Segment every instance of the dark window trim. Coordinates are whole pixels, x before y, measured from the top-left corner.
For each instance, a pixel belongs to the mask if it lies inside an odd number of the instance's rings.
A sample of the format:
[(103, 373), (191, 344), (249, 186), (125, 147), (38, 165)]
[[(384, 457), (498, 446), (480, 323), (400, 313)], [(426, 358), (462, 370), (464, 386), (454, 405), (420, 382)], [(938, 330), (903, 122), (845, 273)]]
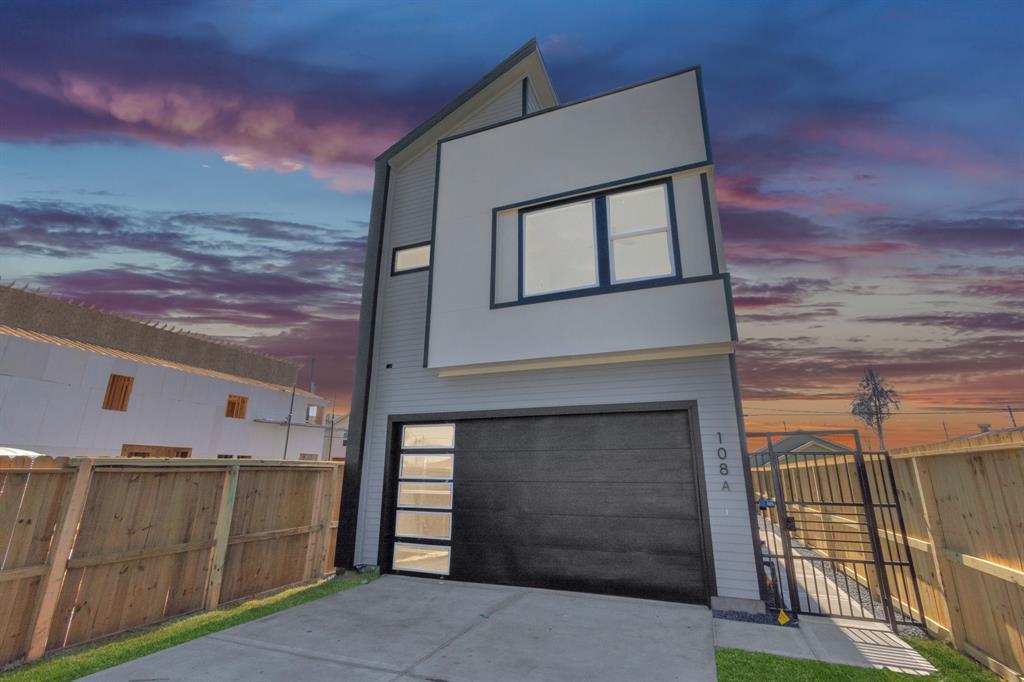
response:
[[(433, 261), (433, 257), (432, 240), (425, 241), (397, 246), (392, 249), (392, 253), (390, 274), (393, 276), (402, 275), (429, 270)], [(398, 252), (415, 248), (423, 247), (427, 246), (431, 247), (428, 265), (420, 267), (404, 270), (397, 270), (397, 258)]]
[[(591, 414), (626, 413), (687, 410), (693, 455), (695, 493), (698, 498), (706, 591), (708, 597), (718, 596), (706, 479), (700, 429), (698, 400), (656, 402), (574, 405), (555, 407), (525, 408), (388, 415), (385, 463), (378, 542), (378, 566), (381, 572), (402, 575), (426, 576), (443, 579), (436, 574), (392, 570), (395, 517), (388, 511), (396, 509), (398, 459), (401, 450), (395, 446), (403, 424), (416, 423), (456, 422), (474, 419)], [(754, 570), (761, 571), (758, 565)]]
[(528, 77), (522, 80), (521, 109), (521, 115), (525, 117), (528, 113), (528, 99), (529, 81)]
[(710, 263), (713, 274), (719, 274), (720, 268), (717, 246), (717, 242), (710, 198), (709, 183), (708, 173), (701, 173), (700, 176), (702, 195), (707, 233), (707, 239), (710, 257)]
[[(682, 270), (672, 176), (665, 176), (629, 184), (618, 183), (605, 189), (574, 194), (539, 203), (524, 204), (517, 214), (518, 229), (517, 300), (498, 303), (493, 299), (496, 285), (496, 232), (498, 211), (507, 209), (495, 209), (492, 213), (492, 234), (491, 309), (649, 288), (679, 284), (686, 280)], [(590, 200), (594, 200), (598, 281), (596, 285), (582, 288), (526, 296), (523, 290), (524, 274), (524, 216), (532, 212)], [(607, 217), (606, 200), (609, 195), (656, 186), (665, 186), (668, 206), (668, 222), (669, 246), (675, 273), (668, 276), (633, 280), (616, 283), (612, 282), (610, 244)]]

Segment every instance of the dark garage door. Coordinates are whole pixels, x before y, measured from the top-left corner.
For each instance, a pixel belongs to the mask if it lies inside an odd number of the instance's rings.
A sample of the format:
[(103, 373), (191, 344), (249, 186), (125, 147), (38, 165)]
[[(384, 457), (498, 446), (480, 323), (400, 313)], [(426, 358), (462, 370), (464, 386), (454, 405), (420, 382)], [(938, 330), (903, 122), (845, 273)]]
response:
[(708, 598), (700, 511), (687, 411), (660, 411), (456, 420), (454, 484), (451, 525), (451, 579), (591, 592), (707, 604)]

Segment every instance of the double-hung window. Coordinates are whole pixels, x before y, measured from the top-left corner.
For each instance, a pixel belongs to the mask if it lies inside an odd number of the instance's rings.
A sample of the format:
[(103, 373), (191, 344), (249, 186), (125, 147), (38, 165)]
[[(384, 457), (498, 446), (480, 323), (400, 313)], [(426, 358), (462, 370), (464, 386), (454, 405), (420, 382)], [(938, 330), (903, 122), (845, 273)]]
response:
[(663, 180), (638, 186), (612, 190), (546, 205), (522, 209), (519, 215), (520, 230), (519, 247), (520, 254), (519, 300), (523, 302), (612, 291), (617, 289), (668, 283), (680, 277), (670, 182)]

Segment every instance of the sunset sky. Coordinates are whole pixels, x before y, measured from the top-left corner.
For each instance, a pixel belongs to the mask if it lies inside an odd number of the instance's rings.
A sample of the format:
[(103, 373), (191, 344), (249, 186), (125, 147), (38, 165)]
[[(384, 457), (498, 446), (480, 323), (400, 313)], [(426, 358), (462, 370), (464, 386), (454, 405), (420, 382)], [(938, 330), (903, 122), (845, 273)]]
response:
[(348, 404), (374, 156), (535, 35), (561, 100), (566, 102), (698, 63), (703, 65), (720, 208), (742, 342), (737, 354), (748, 428), (850, 427), (849, 401), (862, 370), (872, 364), (902, 392), (904, 413), (890, 421), (889, 446), (929, 441), (974, 431), (979, 422), (1007, 428), (1011, 404), (1024, 424), (1024, 3), (516, 2), (512, 3), (250, 2), (0, 2), (0, 282), (19, 280), (115, 311), (227, 337), (271, 353), (304, 361), (315, 356), (318, 391)]

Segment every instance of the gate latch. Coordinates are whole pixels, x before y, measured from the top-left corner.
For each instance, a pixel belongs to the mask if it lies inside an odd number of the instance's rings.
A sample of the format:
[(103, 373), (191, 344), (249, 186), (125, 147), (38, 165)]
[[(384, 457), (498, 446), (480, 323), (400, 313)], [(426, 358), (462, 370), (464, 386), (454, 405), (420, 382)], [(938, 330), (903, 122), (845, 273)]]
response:
[(787, 531), (793, 532), (797, 530), (797, 526), (795, 517), (790, 516), (786, 516), (785, 519), (786, 527)]

